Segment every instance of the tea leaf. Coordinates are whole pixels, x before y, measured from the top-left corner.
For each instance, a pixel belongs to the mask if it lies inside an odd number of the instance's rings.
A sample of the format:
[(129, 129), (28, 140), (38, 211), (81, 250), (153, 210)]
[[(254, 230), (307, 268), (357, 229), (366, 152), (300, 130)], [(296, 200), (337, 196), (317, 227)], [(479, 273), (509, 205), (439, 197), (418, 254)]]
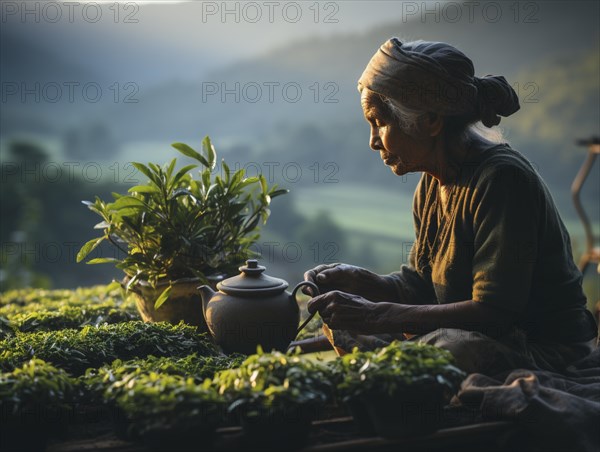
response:
[(92, 259), (86, 263), (89, 264), (95, 264), (108, 263), (112, 263), (119, 262), (118, 259), (114, 258), (94, 258), (96, 259)]
[(190, 165), (185, 166), (178, 171), (173, 179), (173, 184), (177, 184), (184, 175), (189, 171), (193, 169), (197, 168), (197, 165), (192, 164)]
[(208, 165), (207, 165), (210, 170), (214, 169), (216, 162), (216, 152), (208, 135), (203, 139), (202, 144), (202, 146), (208, 156)]
[(156, 186), (152, 185), (137, 185), (128, 189), (128, 192), (133, 193), (131, 192), (144, 193), (160, 193), (160, 191)]
[(204, 166), (210, 169), (212, 169), (209, 162), (200, 154), (196, 151), (186, 144), (182, 143), (173, 143), (171, 146), (183, 154), (200, 162)]
[(132, 162), (132, 165), (139, 171), (147, 177), (153, 182), (158, 185), (158, 181), (154, 173), (145, 165), (141, 163), (137, 162)]
[(106, 238), (102, 237), (101, 237), (99, 238), (92, 239), (84, 244), (80, 250), (77, 255), (77, 262), (80, 262), (92, 251)]
[(154, 307), (157, 310), (161, 307), (168, 298), (170, 294), (172, 287), (173, 286), (168, 286), (161, 294), (157, 299), (155, 302)]

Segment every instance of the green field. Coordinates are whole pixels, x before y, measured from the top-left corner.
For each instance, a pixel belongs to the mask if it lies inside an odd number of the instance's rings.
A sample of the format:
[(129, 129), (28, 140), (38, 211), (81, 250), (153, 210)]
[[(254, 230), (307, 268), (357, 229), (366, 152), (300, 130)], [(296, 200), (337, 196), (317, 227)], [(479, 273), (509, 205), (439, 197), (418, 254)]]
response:
[[(392, 272), (403, 262), (403, 243), (412, 242), (414, 235), (412, 212), (412, 194), (388, 192), (381, 189), (368, 187), (346, 187), (340, 184), (316, 188), (304, 188), (295, 192), (297, 206), (302, 213), (308, 216), (318, 215), (326, 211), (336, 223), (347, 232), (350, 250), (354, 256), (366, 252), (376, 257), (377, 265), (373, 270), (381, 272)], [(361, 265), (361, 261), (351, 263)]]
[(412, 237), (414, 233), (412, 215), (412, 190), (408, 190), (409, 194), (405, 192), (389, 192), (379, 188), (348, 186), (344, 184), (332, 184), (327, 186), (315, 188), (303, 188), (295, 192), (298, 206), (303, 214), (316, 215), (320, 211), (328, 211), (339, 225), (349, 232), (367, 233), (392, 239), (400, 237)]

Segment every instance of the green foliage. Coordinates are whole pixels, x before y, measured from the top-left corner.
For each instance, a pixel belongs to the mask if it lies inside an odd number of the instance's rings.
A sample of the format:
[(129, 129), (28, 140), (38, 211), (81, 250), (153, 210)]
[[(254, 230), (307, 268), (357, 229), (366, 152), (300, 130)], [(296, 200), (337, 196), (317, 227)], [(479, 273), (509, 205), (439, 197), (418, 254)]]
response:
[(122, 297), (123, 292), (118, 284), (73, 290), (41, 290), (25, 289), (9, 291), (3, 294), (0, 303), (0, 339), (14, 334), (14, 330), (24, 332), (57, 330), (67, 328), (81, 328), (87, 325), (99, 325), (103, 323), (117, 323), (139, 319), (134, 303)]
[(13, 336), (15, 332), (9, 321), (6, 318), (0, 317), (0, 340)]
[(447, 396), (455, 393), (466, 374), (454, 366), (454, 359), (450, 352), (444, 349), (425, 344), (394, 341), (390, 345), (372, 352), (361, 352), (356, 349), (351, 353), (345, 355), (331, 363), (335, 376), (338, 394), (344, 399), (355, 397), (361, 394), (376, 393), (384, 393), (391, 396), (399, 390), (418, 385), (441, 385)]
[(171, 440), (175, 440), (198, 435), (200, 431), (212, 430), (221, 420), (224, 412), (224, 402), (210, 382), (216, 372), (237, 366), (246, 358), (240, 355), (228, 356), (200, 356), (192, 354), (183, 358), (149, 356), (145, 359), (138, 359), (126, 361), (118, 360), (99, 369), (88, 369), (80, 381), (84, 389), (85, 401), (89, 404), (104, 402), (123, 414), (128, 436), (138, 439), (155, 439), (159, 436)]
[(277, 415), (280, 411), (300, 409), (309, 406), (317, 407), (322, 405), (331, 398), (332, 390), (329, 369), (324, 365), (300, 355), (287, 355), (279, 352), (265, 353), (259, 347), (257, 353), (248, 357), (238, 368), (226, 370), (218, 373), (212, 382), (218, 387), (219, 394), (224, 396), (229, 402), (229, 411), (242, 413), (243, 416), (253, 417), (258, 416), (268, 410), (271, 415)]
[(52, 331), (69, 328), (81, 328), (87, 325), (97, 326), (104, 323), (113, 324), (139, 319), (139, 314), (116, 308), (109, 303), (96, 306), (92, 306), (88, 308), (72, 307), (62, 307), (54, 311), (39, 311), (30, 313), (18, 314), (11, 317), (10, 323), (13, 328), (21, 332), (42, 331)]
[(98, 198), (93, 202), (84, 203), (103, 219), (95, 227), (102, 230), (102, 235), (87, 242), (80, 250), (76, 260), (81, 261), (104, 241), (108, 241), (124, 253), (124, 257), (92, 259), (88, 263), (113, 262), (129, 276), (128, 288), (139, 280), (147, 280), (154, 286), (161, 280), (173, 281), (182, 278), (197, 277), (206, 282), (206, 276), (217, 273), (232, 273), (251, 253), (250, 247), (259, 237), (257, 230), (259, 224), (267, 221), (271, 199), (288, 191), (268, 186), (264, 176), (246, 177), (243, 169), (233, 172), (222, 160), (222, 175), (213, 175), (217, 154), (208, 137), (203, 140), (203, 154), (182, 143), (176, 143), (172, 146), (183, 154), (196, 160), (203, 168), (195, 179), (190, 172), (198, 165), (188, 165), (176, 171), (176, 159), (161, 167), (153, 163), (134, 163), (135, 168), (148, 178), (147, 184), (131, 187), (127, 195), (113, 194), (115, 202), (107, 203)]
[[(107, 388), (117, 382), (126, 378), (133, 374), (137, 376), (154, 372), (166, 375), (175, 375), (193, 379), (197, 384), (201, 383), (206, 379), (212, 379), (217, 372), (239, 366), (246, 357), (242, 355), (218, 356), (202, 356), (195, 353), (179, 358), (170, 356), (164, 357), (149, 356), (145, 358), (125, 361), (118, 359), (112, 362), (112, 364), (103, 366), (97, 369), (89, 368), (80, 379), (86, 388), (92, 399), (97, 399), (102, 396)], [(112, 388), (111, 395), (116, 391)]]
[(123, 292), (117, 282), (113, 284), (68, 290), (55, 290), (25, 289), (13, 290), (0, 294), (0, 316), (9, 318), (14, 315), (45, 311), (59, 310), (68, 307), (76, 307), (85, 308), (97, 306), (112, 307), (134, 313), (136, 309), (133, 300), (123, 297)]
[(198, 440), (208, 440), (202, 436), (214, 430), (223, 417), (223, 401), (208, 379), (204, 384), (198, 385), (193, 378), (151, 372), (149, 373), (132, 373), (108, 386), (105, 395), (124, 413), (127, 424), (127, 435), (137, 439), (144, 439), (156, 446), (155, 440), (166, 441), (173, 446), (180, 442), (184, 443), (190, 438), (194, 437)]
[(158, 323), (144, 323), (139, 320), (111, 325), (102, 325), (98, 327), (87, 326), (80, 330), (68, 329), (57, 331), (26, 333), (19, 333), (0, 342), (0, 368), (4, 370), (12, 370), (32, 357), (42, 359), (76, 375), (82, 374), (87, 368), (101, 366), (118, 358), (124, 360), (151, 355), (162, 356), (185, 356), (195, 352), (202, 355), (218, 355), (217, 349), (204, 334), (198, 334), (195, 328), (184, 324), (172, 325), (164, 322)]
[(75, 396), (75, 386), (72, 380), (66, 372), (38, 359), (31, 359), (12, 371), (0, 373), (0, 412), (4, 421), (8, 417), (17, 417), (27, 413), (39, 413), (43, 410), (46, 414), (69, 408), (69, 403), (73, 401)]

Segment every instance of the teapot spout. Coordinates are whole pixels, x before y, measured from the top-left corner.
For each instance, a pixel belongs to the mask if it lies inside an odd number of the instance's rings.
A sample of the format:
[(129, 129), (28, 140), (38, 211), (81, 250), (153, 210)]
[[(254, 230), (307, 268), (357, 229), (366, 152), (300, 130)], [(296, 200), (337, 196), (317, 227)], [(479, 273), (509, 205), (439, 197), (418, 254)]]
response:
[(215, 293), (210, 286), (206, 285), (204, 285), (197, 287), (200, 292), (202, 300), (202, 301), (203, 312), (205, 315), (207, 306), (210, 300), (214, 295)]

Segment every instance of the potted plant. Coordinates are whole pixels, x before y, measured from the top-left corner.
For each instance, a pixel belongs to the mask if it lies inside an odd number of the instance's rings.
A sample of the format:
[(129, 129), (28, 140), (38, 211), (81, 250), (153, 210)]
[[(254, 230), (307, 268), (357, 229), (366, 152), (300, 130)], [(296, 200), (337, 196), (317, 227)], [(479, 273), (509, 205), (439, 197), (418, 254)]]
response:
[(395, 437), (429, 433), (438, 429), (441, 422), (442, 409), (459, 387), (466, 374), (456, 367), (452, 355), (446, 350), (426, 344), (395, 341), (388, 346), (372, 352), (360, 352), (356, 350), (338, 359), (332, 364), (335, 374), (336, 387), (338, 396), (347, 403), (356, 420), (361, 423), (361, 431), (366, 432), (373, 431), (383, 437)]
[(176, 150), (200, 163), (199, 177), (195, 178), (190, 171), (196, 168), (195, 164), (176, 169), (176, 158), (162, 167), (153, 163), (133, 163), (134, 167), (149, 180), (145, 184), (132, 186), (126, 195), (113, 194), (115, 201), (108, 203), (98, 198), (93, 202), (83, 201), (89, 208), (103, 219), (94, 228), (102, 230), (102, 235), (87, 242), (78, 253), (77, 262), (81, 261), (101, 243), (107, 240), (121, 253), (121, 257), (90, 259), (89, 264), (112, 262), (125, 273), (124, 287), (135, 294), (138, 309), (144, 321), (167, 321), (177, 324), (181, 319), (207, 332), (202, 312), (201, 300), (196, 288), (202, 284), (215, 284), (226, 275), (236, 273), (239, 266), (252, 254), (250, 247), (259, 238), (258, 229), (259, 223), (265, 223), (270, 213), (269, 206), (272, 198), (288, 192), (275, 186), (269, 187), (264, 176), (246, 177), (244, 169), (232, 172), (226, 162), (222, 161), (222, 175), (214, 174), (217, 154), (208, 136), (202, 142), (203, 153), (199, 153), (186, 144), (176, 142), (172, 145)]
[(228, 411), (238, 417), (242, 426), (245, 439), (251, 447), (263, 449), (281, 449), (283, 443), (288, 448), (300, 448), (305, 445), (310, 432), (311, 420), (315, 418), (319, 409), (332, 397), (332, 386), (328, 369), (325, 365), (297, 354), (287, 355), (280, 352), (264, 353), (259, 345), (257, 354), (249, 356), (238, 368), (225, 370), (217, 374), (213, 381), (219, 392), (229, 404)]

